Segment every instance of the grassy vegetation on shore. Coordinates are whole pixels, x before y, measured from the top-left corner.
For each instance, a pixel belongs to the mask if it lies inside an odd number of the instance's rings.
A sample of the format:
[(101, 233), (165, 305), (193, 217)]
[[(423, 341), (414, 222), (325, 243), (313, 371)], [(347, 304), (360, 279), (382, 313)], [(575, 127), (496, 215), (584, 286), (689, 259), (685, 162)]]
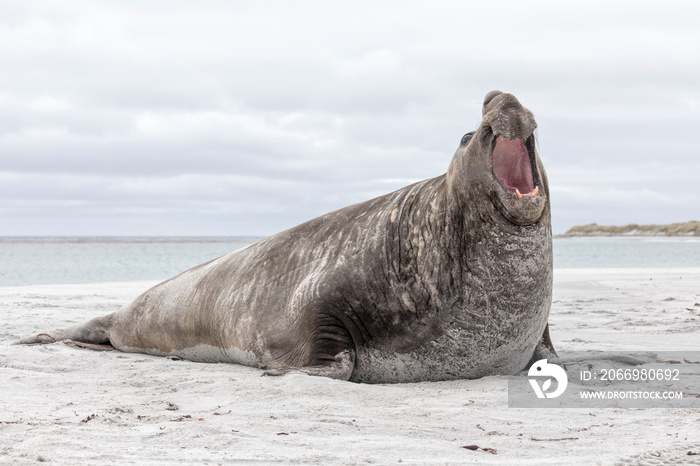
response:
[(630, 224), (623, 226), (605, 226), (594, 223), (570, 228), (563, 236), (569, 237), (578, 236), (700, 236), (700, 221), (688, 221), (690, 222), (668, 224), (666, 225), (646, 225)]

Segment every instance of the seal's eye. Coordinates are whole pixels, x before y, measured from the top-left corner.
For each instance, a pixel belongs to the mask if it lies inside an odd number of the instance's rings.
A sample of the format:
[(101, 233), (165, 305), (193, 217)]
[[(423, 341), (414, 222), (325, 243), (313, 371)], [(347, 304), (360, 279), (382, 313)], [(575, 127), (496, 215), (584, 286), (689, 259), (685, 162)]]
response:
[(467, 145), (474, 135), (475, 134), (475, 130), (464, 135), (461, 141), (460, 146), (463, 147)]

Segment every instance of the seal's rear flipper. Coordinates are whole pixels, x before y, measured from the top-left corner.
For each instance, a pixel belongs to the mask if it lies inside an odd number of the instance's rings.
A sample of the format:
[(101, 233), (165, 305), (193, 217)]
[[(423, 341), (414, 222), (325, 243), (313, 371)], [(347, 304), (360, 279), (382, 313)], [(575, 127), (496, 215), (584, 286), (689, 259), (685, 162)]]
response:
[(62, 343), (79, 347), (84, 348), (91, 349), (97, 351), (111, 351), (117, 349), (110, 344), (97, 344), (87, 343), (69, 340), (63, 340)]
[(83, 324), (69, 328), (65, 330), (58, 330), (51, 332), (38, 334), (34, 336), (23, 339), (13, 344), (44, 344), (58, 342), (63, 342), (89, 348), (105, 350), (107, 345), (111, 348), (109, 336), (109, 329), (112, 318), (111, 314), (106, 316), (95, 318)]
[(528, 367), (537, 361), (542, 359), (546, 359), (550, 360), (558, 357), (551, 340), (549, 332), (549, 325), (547, 324), (543, 333), (542, 337), (535, 348), (533, 355), (529, 363), (528, 362)]
[(291, 372), (299, 372), (314, 376), (319, 376), (342, 380), (349, 380), (355, 365), (355, 352), (352, 350), (345, 350), (335, 356), (335, 360), (327, 364), (301, 367), (285, 367), (277, 369), (268, 370), (263, 373), (264, 376), (277, 376), (284, 375)]

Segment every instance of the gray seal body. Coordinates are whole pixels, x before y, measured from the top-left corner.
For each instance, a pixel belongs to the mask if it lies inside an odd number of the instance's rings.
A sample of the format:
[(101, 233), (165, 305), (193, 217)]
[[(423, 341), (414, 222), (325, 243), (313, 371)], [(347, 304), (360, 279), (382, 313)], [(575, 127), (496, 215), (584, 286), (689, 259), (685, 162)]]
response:
[(531, 360), (555, 355), (546, 326), (552, 297), (552, 251), (549, 190), (544, 169), (534, 146), (535, 117), (512, 95), (494, 91), (486, 95), (481, 125), (476, 132), (465, 135), (445, 174), (409, 186), (389, 194), (335, 211), (264, 239), (249, 246), (189, 270), (150, 289), (120, 310), (73, 328), (27, 338), (19, 343), (43, 343), (58, 340), (110, 345), (121, 351), (175, 356), (196, 361), (237, 363), (267, 369), (266, 374), (279, 375), (293, 370), (357, 382), (382, 383), (448, 380), (518, 372)]

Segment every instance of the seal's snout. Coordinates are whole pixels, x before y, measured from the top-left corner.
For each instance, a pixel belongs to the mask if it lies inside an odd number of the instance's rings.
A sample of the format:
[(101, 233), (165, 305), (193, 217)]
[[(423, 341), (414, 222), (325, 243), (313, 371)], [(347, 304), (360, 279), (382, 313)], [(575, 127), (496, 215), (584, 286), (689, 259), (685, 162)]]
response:
[(485, 108), (496, 96), (503, 94), (503, 92), (498, 90), (493, 90), (486, 94), (483, 104)]
[(526, 139), (532, 135), (537, 126), (534, 116), (529, 110), (522, 106), (516, 97), (510, 94), (499, 91), (491, 91), (485, 96), (482, 112), (484, 121), (492, 128), (493, 134), (498, 135), (510, 140), (517, 139)]

